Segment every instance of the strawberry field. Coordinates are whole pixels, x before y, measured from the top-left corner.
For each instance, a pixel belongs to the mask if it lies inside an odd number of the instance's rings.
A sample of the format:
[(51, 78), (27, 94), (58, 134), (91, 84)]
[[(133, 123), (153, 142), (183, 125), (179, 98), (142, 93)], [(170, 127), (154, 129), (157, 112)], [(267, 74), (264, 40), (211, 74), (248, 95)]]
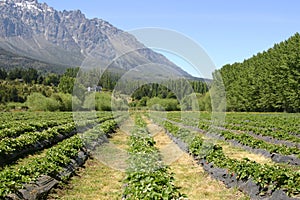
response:
[[(0, 198), (15, 199), (47, 199), (48, 192), (62, 183), (69, 184), (71, 178), (79, 167), (83, 165), (89, 157), (91, 151), (95, 151), (104, 144), (115, 143), (121, 147), (127, 156), (122, 162), (126, 168), (124, 172), (118, 172), (122, 178), (116, 181), (120, 183), (118, 196), (123, 199), (232, 199), (234, 194), (239, 196), (241, 191), (245, 197), (236, 199), (300, 199), (300, 131), (300, 114), (254, 113), (227, 113), (224, 121), (213, 121), (210, 113), (190, 112), (144, 112), (132, 113), (128, 116), (114, 115), (110, 112), (81, 113), (74, 118), (73, 113), (64, 112), (50, 113), (43, 112), (39, 113), (21, 112), (19, 113), (1, 113), (0, 140)], [(190, 156), (197, 166), (189, 164), (184, 169), (195, 167), (204, 173), (193, 174), (178, 171), (180, 162), (174, 159), (174, 164), (165, 162), (171, 157), (176, 157), (179, 151), (171, 153), (175, 148), (182, 149), (180, 155)], [(209, 186), (215, 189), (222, 186), (220, 194), (205, 190), (208, 179), (212, 179)], [(96, 180), (103, 176), (113, 176), (115, 172), (111, 170), (104, 175), (101, 171), (92, 178)], [(114, 193), (107, 184), (104, 199), (116, 198), (108, 195)], [(131, 124), (129, 128), (124, 128), (123, 133), (119, 128), (124, 124)], [(167, 143), (172, 146), (162, 147), (167, 137), (171, 141)], [(187, 180), (194, 181), (191, 185), (179, 183)], [(84, 175), (77, 178), (79, 182), (85, 182)], [(98, 193), (104, 187), (88, 193)], [(200, 179), (201, 176), (208, 176), (204, 179)], [(181, 172), (187, 178), (182, 178)], [(61, 195), (59, 199), (65, 197)], [(230, 191), (228, 195), (226, 190)]]
[[(73, 114), (60, 112), (54, 113), (29, 113), (1, 113), (0, 117), (2, 122), (0, 129), (0, 198), (39, 199), (47, 195), (50, 189), (59, 182), (63, 182), (69, 179), (69, 178), (78, 166), (83, 164), (88, 156), (88, 152), (87, 147), (91, 140), (97, 140), (98, 138), (105, 137), (114, 131), (117, 125), (111, 113), (107, 112), (99, 112), (93, 117), (89, 117), (89, 113), (81, 114), (82, 120), (76, 124), (73, 119)], [(40, 177), (44, 177), (42, 180), (48, 184), (37, 187), (32, 184), (38, 185)], [(39, 193), (31, 195), (33, 190), (41, 190)]]
[[(208, 113), (190, 113), (188, 117), (182, 118), (180, 112), (169, 112), (166, 117), (162, 119), (157, 114), (155, 120), (163, 126), (174, 140), (180, 141), (186, 145), (189, 153), (215, 178), (222, 181), (229, 187), (238, 187), (249, 194), (252, 199), (263, 198), (280, 199), (299, 198), (300, 190), (300, 170), (299, 166), (300, 150), (299, 146), (300, 132), (300, 114), (273, 114), (251, 113), (227, 113), (225, 123), (212, 122)], [(225, 154), (221, 145), (217, 143), (221, 140), (227, 142), (233, 147), (237, 146), (245, 150), (271, 158), (273, 162), (266, 164), (258, 163), (246, 157), (239, 159), (235, 159)], [(192, 130), (197, 130), (197, 133), (192, 133)], [(199, 120), (194, 119), (199, 118)]]

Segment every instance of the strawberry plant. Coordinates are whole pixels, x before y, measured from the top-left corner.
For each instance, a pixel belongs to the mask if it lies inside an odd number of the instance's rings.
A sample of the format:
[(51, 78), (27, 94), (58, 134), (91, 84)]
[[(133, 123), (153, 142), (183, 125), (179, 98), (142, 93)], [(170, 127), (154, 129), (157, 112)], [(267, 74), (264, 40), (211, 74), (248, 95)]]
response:
[[(239, 160), (230, 158), (224, 154), (221, 146), (207, 143), (205, 141), (201, 136), (195, 136), (189, 146), (189, 150), (192, 155), (199, 159), (205, 159), (206, 162), (213, 163), (214, 166), (225, 169), (229, 172), (236, 174), (238, 179), (245, 181), (251, 179), (262, 188), (262, 192), (278, 190), (281, 189), (286, 191), (290, 195), (296, 195), (300, 193), (300, 175), (299, 171), (294, 170), (276, 165), (260, 164), (254, 161), (252, 161), (246, 158)], [(247, 136), (242, 134), (236, 135), (228, 131), (222, 131), (224, 137), (228, 139), (235, 139), (238, 137), (244, 142), (253, 145), (267, 148), (263, 142), (251, 139)], [(163, 124), (167, 124), (167, 127), (174, 127), (171, 129), (176, 130), (176, 128), (169, 122)], [(175, 132), (174, 136), (181, 138), (179, 133)], [(274, 148), (271, 144), (270, 146)], [(277, 147), (278, 149), (281, 147)]]
[(128, 167), (126, 173), (127, 175), (124, 181), (126, 185), (123, 194), (126, 199), (178, 199), (187, 196), (180, 193), (178, 188), (173, 183), (174, 179), (174, 175), (169, 172), (169, 167), (162, 165), (161, 158), (158, 149), (154, 146), (155, 142), (146, 128), (146, 124), (140, 116), (136, 116), (135, 121), (137, 126), (132, 132), (129, 142), (130, 149), (128, 151), (130, 156), (128, 160)]
[(48, 175), (57, 178), (57, 176), (62, 167), (66, 166), (70, 163), (70, 159), (75, 157), (83, 146), (82, 140), (78, 136), (74, 136), (61, 142), (49, 149), (44, 157), (39, 157), (34, 159), (30, 162), (24, 165), (19, 165), (17, 164), (11, 167), (7, 167), (0, 171), (0, 197), (3, 197), (10, 193), (22, 188), (22, 185), (36, 179), (39, 175)]

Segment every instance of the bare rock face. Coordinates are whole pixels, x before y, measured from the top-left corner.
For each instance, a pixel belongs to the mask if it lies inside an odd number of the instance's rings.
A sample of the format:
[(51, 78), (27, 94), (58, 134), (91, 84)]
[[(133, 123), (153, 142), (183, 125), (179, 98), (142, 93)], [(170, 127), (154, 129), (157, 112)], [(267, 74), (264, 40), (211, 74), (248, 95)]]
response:
[[(154, 52), (137, 41), (135, 37), (115, 27), (106, 21), (96, 18), (92, 19), (88, 19), (79, 10), (73, 11), (58, 11), (50, 7), (46, 3), (41, 4), (34, 0), (0, 0), (0, 48), (12, 53), (48, 63), (67, 66), (67, 67), (80, 66), (85, 59), (92, 55), (97, 55), (101, 58), (102, 64), (111, 64), (112, 67), (127, 71), (137, 66), (149, 63), (154, 63), (167, 66), (172, 69), (172, 72), (168, 71), (167, 74), (172, 73), (177, 76), (190, 77), (190, 75), (178, 67), (160, 54)], [(130, 52), (131, 50), (135, 51), (124, 56), (124, 53)], [(110, 63), (114, 60), (113, 64)]]

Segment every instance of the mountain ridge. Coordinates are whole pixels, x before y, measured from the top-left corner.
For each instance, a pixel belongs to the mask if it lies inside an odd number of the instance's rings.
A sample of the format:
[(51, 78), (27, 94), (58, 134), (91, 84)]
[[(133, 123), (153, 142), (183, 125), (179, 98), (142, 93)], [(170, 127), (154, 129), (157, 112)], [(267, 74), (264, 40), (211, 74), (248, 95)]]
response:
[[(162, 55), (151, 50), (146, 47), (133, 36), (115, 27), (108, 22), (98, 18), (88, 19), (85, 16), (80, 10), (70, 11), (58, 11), (44, 3), (40, 3), (36, 0), (0, 0), (0, 48), (17, 55), (24, 57), (59, 66), (65, 66), (70, 67), (81, 66), (85, 59), (94, 54), (98, 55), (97, 61), (101, 60), (101, 66), (109, 65), (114, 68), (118, 68), (122, 70), (129, 70), (134, 68), (134, 67), (150, 63), (154, 63), (168, 66), (168, 70), (164, 70), (166, 74), (172, 73), (176, 76), (192, 78), (192, 76), (177, 66)], [(170, 73), (169, 68), (172, 69)]]

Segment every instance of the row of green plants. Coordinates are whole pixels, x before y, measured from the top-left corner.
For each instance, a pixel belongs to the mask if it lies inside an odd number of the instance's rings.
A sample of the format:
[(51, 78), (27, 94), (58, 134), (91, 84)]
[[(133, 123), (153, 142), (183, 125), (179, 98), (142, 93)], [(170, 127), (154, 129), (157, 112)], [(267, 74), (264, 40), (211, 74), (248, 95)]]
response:
[(85, 143), (85, 144), (89, 144), (92, 142), (96, 141), (96, 140), (104, 135), (110, 137), (110, 134), (114, 132), (118, 125), (117, 121), (116, 120), (118, 119), (108, 119), (86, 131), (82, 134), (82, 138)]
[[(251, 129), (247, 130), (252, 132), (251, 127), (255, 127), (260, 130), (274, 132), (278, 131), (285, 134), (294, 134), (299, 135), (300, 126), (298, 122), (300, 118), (300, 114), (294, 113), (290, 114), (284, 113), (224, 113), (225, 119), (225, 125), (233, 125), (245, 128), (244, 130)], [(181, 122), (181, 120), (190, 119), (198, 119), (205, 122), (209, 121), (211, 122), (213, 113), (203, 112), (189, 112), (185, 115), (187, 113), (177, 112), (167, 112), (167, 118), (174, 121)], [(224, 123), (219, 124), (215, 121), (216, 125), (223, 126)], [(195, 125), (197, 124), (192, 124)]]
[(217, 132), (221, 135), (227, 140), (233, 140), (237, 141), (242, 144), (256, 149), (264, 149), (271, 153), (276, 153), (284, 155), (291, 155), (293, 154), (300, 158), (300, 150), (296, 147), (288, 147), (287, 145), (283, 144), (279, 144), (279, 145), (266, 142), (264, 140), (258, 139), (246, 133), (234, 133), (230, 131), (219, 131), (219, 130), (215, 132)]
[[(187, 134), (190, 130), (186, 129), (183, 131), (177, 126), (169, 122), (165, 122), (163, 125), (174, 136), (186, 141), (186, 135), (191, 135), (189, 136), (193, 138), (189, 144), (189, 152), (197, 159), (205, 159), (207, 163), (213, 163), (214, 166), (228, 170), (228, 174), (231, 174), (231, 176), (236, 175), (237, 179), (245, 181), (251, 179), (262, 188), (262, 192), (272, 191), (276, 190), (281, 189), (285, 191), (290, 195), (298, 195), (300, 192), (300, 172), (287, 168), (276, 165), (260, 164), (247, 158), (240, 160), (230, 158), (223, 153), (222, 147), (209, 142), (205, 140), (199, 135), (195, 136), (194, 134)], [(180, 134), (184, 132), (184, 135)]]
[(37, 132), (27, 132), (15, 138), (4, 138), (0, 140), (0, 157), (2, 157), (21, 151), (46, 140), (50, 141), (52, 139), (60, 135), (66, 136), (70, 133), (76, 129), (75, 123), (69, 123), (62, 125), (53, 127), (46, 130), (40, 132), (36, 131)]
[(275, 131), (276, 130), (280, 130), (288, 133), (292, 132), (300, 134), (299, 129), (300, 131), (300, 126), (298, 122), (300, 117), (300, 115), (296, 113), (291, 114), (283, 113), (230, 113), (226, 115), (226, 119), (227, 123), (240, 125), (245, 126), (243, 125), (258, 127), (266, 129)]
[(190, 152), (199, 159), (205, 159), (207, 162), (212, 163), (216, 166), (220, 168), (227, 169), (232, 176), (236, 174), (238, 180), (246, 181), (250, 179), (254, 179), (252, 180), (261, 187), (263, 192), (274, 191), (280, 189), (287, 191), (287, 194), (292, 195), (298, 195), (300, 192), (300, 172), (296, 171), (276, 165), (260, 164), (254, 161), (249, 160), (247, 157), (242, 160), (238, 160), (230, 158), (224, 154), (221, 146), (217, 145), (204, 145), (202, 138), (196, 137), (190, 146)]
[(130, 156), (128, 160), (128, 167), (126, 173), (125, 186), (123, 194), (125, 199), (181, 199), (185, 197), (185, 195), (180, 193), (179, 188), (174, 185), (174, 174), (170, 172), (170, 167), (163, 165), (158, 149), (155, 146), (155, 142), (153, 138), (147, 130), (145, 121), (141, 117), (139, 114), (135, 119), (135, 123), (136, 127), (131, 133), (129, 140), (129, 145), (130, 147), (128, 151)]
[(253, 126), (245, 125), (227, 124), (223, 125), (226, 129), (243, 131), (250, 132), (250, 131), (255, 134), (265, 136), (271, 136), (271, 137), (276, 139), (289, 141), (297, 143), (300, 143), (300, 137), (294, 135), (288, 132), (281, 130), (275, 130), (271, 128), (263, 128)]
[(25, 124), (37, 122), (47, 122), (47, 120), (61, 120), (65, 119), (72, 120), (72, 113), (70, 112), (58, 112), (54, 113), (46, 112), (0, 112), (0, 119), (2, 122), (0, 126), (0, 129), (7, 128), (23, 123)]
[(276, 153), (284, 155), (296, 155), (299, 159), (300, 157), (300, 149), (296, 147), (288, 147), (287, 145), (283, 144), (273, 144), (257, 138), (248, 134), (243, 132), (239, 133), (236, 133), (229, 130), (221, 130), (217, 128), (213, 128), (208, 125), (210, 124), (204, 123), (203, 122), (199, 124), (199, 128), (206, 131), (213, 132), (214, 132), (222, 136), (227, 140), (233, 140), (237, 141), (243, 145), (251, 147), (255, 149), (262, 149), (266, 150), (271, 153)]
[[(245, 132), (241, 132), (237, 133), (233, 131), (229, 130), (222, 130), (218, 129), (221, 127), (215, 127), (212, 121), (206, 120), (200, 120), (198, 123), (198, 128), (199, 128), (207, 132), (217, 133), (218, 134), (222, 136), (227, 140), (233, 140), (237, 141), (242, 144), (253, 148), (260, 149), (264, 149), (271, 153), (278, 153), (284, 155), (291, 155), (293, 154), (300, 158), (300, 149), (296, 147), (288, 147), (287, 145), (281, 144), (275, 144), (267, 142), (263, 140), (250, 135)], [(274, 132), (270, 132), (265, 134), (266, 135), (274, 137), (283, 140), (287, 139), (285, 140), (291, 139), (288, 141), (293, 141), (298, 143), (299, 138), (295, 137), (297, 136), (290, 135), (287, 133), (282, 133), (282, 134)], [(176, 116), (172, 118), (172, 114), (168, 116), (171, 120), (175, 118), (177, 122), (181, 122), (187, 125), (193, 125), (190, 120), (178, 120), (178, 114), (173, 114)], [(226, 123), (225, 126), (226, 128)]]
[[(212, 113), (210, 112), (204, 112), (194, 111), (184, 112), (180, 112), (174, 111), (176, 112), (167, 112), (166, 115), (167, 118), (173, 121), (180, 122), (182, 121), (180, 120), (193, 120), (193, 122), (197, 122), (200, 119), (201, 120), (206, 120), (204, 121), (211, 120), (212, 116)], [(195, 119), (199, 119), (197, 120), (197, 121)]]
[[(97, 117), (93, 118), (93, 117), (88, 118), (85, 115), (86, 120), (82, 120), (76, 124), (73, 122), (66, 123), (61, 125), (55, 126), (42, 131), (25, 132), (17, 137), (5, 137), (0, 140), (0, 158), (13, 159), (13, 160), (27, 153), (36, 151), (40, 149), (39, 144), (46, 144), (50, 146), (59, 141), (74, 134), (79, 131), (84, 131), (101, 123), (101, 128), (105, 134), (107, 132), (111, 132), (116, 127), (116, 123), (114, 120), (110, 120), (114, 117), (109, 113), (100, 113)], [(58, 120), (58, 124), (63, 121)], [(42, 148), (47, 146), (43, 145)]]
[[(79, 150), (83, 150), (85, 146), (87, 140), (94, 140), (100, 137), (104, 134), (108, 135), (113, 132), (117, 127), (118, 120), (123, 120), (119, 118), (115, 120), (112, 119), (112, 115), (108, 113), (98, 113), (98, 122), (99, 124), (88, 130), (85, 133), (73, 136), (60, 142), (48, 149), (45, 149), (41, 155), (33, 158), (24, 158), (29, 161), (25, 162), (24, 161), (4, 167), (0, 172), (0, 198), (3, 197), (20, 189), (27, 183), (34, 181), (41, 175), (47, 175), (52, 177), (58, 180), (65, 181), (70, 177), (61, 177), (60, 173), (63, 167), (65, 167), (70, 163), (72, 158), (75, 158), (78, 154)], [(94, 122), (95, 120), (90, 119), (91, 122)]]
[(11, 124), (11, 126), (8, 122), (6, 125), (10, 125), (10, 127), (4, 128), (0, 130), (0, 139), (7, 138), (17, 137), (27, 132), (32, 132), (46, 130), (44, 129), (50, 128), (68, 123), (71, 121), (67, 119), (63, 119), (61, 120), (52, 120), (36, 122), (32, 121), (27, 123), (21, 123), (23, 122), (17, 123)]
[(58, 113), (40, 112), (18, 112), (10, 113), (0, 112), (0, 120), (3, 122), (0, 126), (0, 139), (8, 137), (17, 137), (24, 133), (28, 132), (41, 131), (52, 127), (69, 123), (73, 121), (72, 113), (62, 112)]
[(109, 115), (98, 117), (99, 116), (95, 117), (87, 118), (78, 119), (78, 117), (75, 121), (76, 126), (77, 130), (81, 131), (79, 130), (84, 129), (88, 129), (100, 124), (108, 120), (114, 119), (114, 117), (112, 115), (108, 114)]
[(0, 197), (4, 197), (10, 193), (16, 192), (18, 190), (22, 188), (24, 184), (31, 182), (36, 180), (36, 178), (42, 175), (47, 175), (57, 179), (59, 179), (58, 175), (62, 168), (66, 166), (70, 163), (71, 159), (78, 155), (79, 150), (83, 148), (83, 142), (79, 136), (75, 135), (73, 137), (66, 139), (49, 149), (45, 152), (45, 156), (36, 158), (29, 162), (25, 164), (18, 164), (6, 167), (0, 172)]
[[(28, 112), (24, 113), (16, 113), (9, 115), (4, 113), (0, 113), (0, 119), (3, 119), (3, 123), (0, 126), (0, 140), (4, 138), (17, 137), (25, 133), (29, 132), (42, 131), (48, 128), (51, 128), (57, 126), (62, 125), (73, 122), (73, 118), (72, 113), (65, 113), (61, 112), (57, 113), (35, 113)], [(96, 116), (88, 116), (92, 114), (83, 112), (79, 114), (79, 118), (77, 114), (76, 118), (77, 124), (76, 122), (77, 127), (82, 127), (89, 124), (92, 124), (93, 120), (96, 123), (100, 123), (109, 119), (113, 118), (112, 114), (108, 112), (98, 112)], [(10, 121), (7, 121), (7, 118), (10, 118)]]

